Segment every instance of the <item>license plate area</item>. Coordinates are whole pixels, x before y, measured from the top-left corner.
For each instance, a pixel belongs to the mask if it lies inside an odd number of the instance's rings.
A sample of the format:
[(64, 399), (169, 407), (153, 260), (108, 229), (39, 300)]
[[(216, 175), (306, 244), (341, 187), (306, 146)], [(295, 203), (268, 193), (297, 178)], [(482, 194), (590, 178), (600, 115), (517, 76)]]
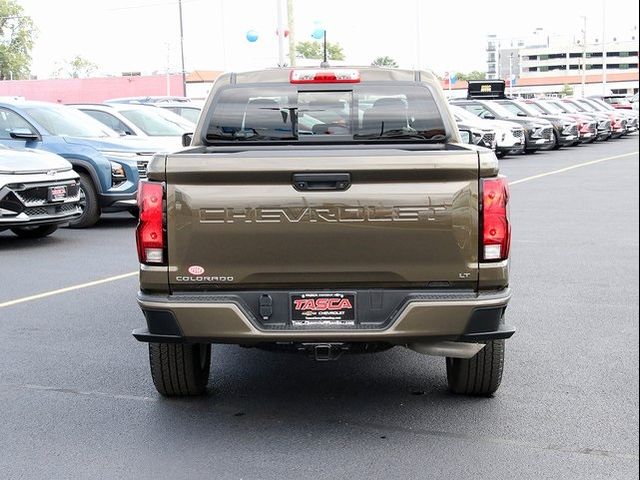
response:
[(52, 186), (48, 188), (48, 193), (47, 197), (49, 202), (56, 202), (63, 201), (67, 198), (68, 194), (67, 187), (65, 186)]
[(295, 293), (290, 295), (290, 318), (293, 326), (325, 327), (354, 326), (356, 323), (356, 294), (352, 292), (307, 292), (303, 293)]

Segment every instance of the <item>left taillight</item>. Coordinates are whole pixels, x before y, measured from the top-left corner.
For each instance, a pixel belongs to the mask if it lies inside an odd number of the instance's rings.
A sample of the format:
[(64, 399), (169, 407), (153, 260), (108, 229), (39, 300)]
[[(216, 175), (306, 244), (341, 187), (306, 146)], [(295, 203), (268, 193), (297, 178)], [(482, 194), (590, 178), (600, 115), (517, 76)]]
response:
[(497, 178), (483, 179), (482, 184), (482, 255), (483, 261), (496, 261), (508, 259), (511, 239), (511, 228), (508, 213), (509, 191), (506, 177), (495, 177)]
[(162, 183), (151, 182), (143, 180), (139, 182), (138, 193), (139, 222), (136, 231), (136, 238), (139, 261), (142, 263), (160, 265), (165, 263), (165, 241), (163, 219), (163, 204), (164, 188)]

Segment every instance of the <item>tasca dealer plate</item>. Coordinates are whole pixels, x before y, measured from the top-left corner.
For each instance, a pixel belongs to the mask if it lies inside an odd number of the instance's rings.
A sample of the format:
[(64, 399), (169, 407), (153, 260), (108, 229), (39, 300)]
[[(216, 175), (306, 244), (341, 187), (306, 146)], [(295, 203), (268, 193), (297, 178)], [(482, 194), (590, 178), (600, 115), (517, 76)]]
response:
[(308, 293), (294, 294), (290, 295), (291, 309), (291, 316), (292, 324), (296, 326), (345, 326), (354, 325), (356, 320), (356, 296), (354, 293), (332, 292), (306, 292)]
[(48, 201), (53, 202), (62, 201), (67, 198), (67, 186), (52, 186), (48, 188)]

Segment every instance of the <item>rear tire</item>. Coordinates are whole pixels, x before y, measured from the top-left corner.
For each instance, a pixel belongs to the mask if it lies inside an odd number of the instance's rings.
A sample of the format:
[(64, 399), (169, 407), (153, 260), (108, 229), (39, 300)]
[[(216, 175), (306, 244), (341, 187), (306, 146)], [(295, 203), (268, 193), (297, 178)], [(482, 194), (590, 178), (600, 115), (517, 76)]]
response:
[(162, 396), (193, 396), (205, 393), (208, 382), (211, 359), (211, 344), (173, 344), (149, 343), (149, 354), (151, 374), (156, 389)]
[(90, 227), (96, 224), (101, 214), (95, 187), (90, 176), (85, 173), (79, 173), (80, 179), (80, 205), (82, 209), (82, 214), (71, 222), (70, 221), (69, 228), (85, 228)]
[(491, 396), (497, 390), (501, 383), (504, 364), (505, 340), (490, 340), (483, 349), (470, 359), (446, 358), (447, 378), (450, 391), (457, 394), (480, 396)]
[(43, 225), (39, 226), (27, 227), (29, 226), (11, 228), (11, 231), (16, 235), (22, 238), (32, 239), (41, 238), (45, 237), (53, 233), (58, 229), (58, 225)]
[(500, 159), (504, 158), (507, 154), (507, 152), (503, 151), (497, 151), (496, 154), (497, 158)]

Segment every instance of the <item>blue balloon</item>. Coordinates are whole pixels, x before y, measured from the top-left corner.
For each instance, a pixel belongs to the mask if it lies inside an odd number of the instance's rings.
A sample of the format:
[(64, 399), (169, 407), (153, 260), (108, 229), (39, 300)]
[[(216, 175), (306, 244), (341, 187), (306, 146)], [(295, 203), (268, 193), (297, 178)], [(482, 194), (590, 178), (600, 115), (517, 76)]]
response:
[(259, 37), (258, 32), (254, 30), (248, 30), (246, 34), (246, 38), (249, 42), (253, 43), (257, 41)]
[(323, 28), (318, 28), (314, 30), (311, 35), (314, 39), (318, 40), (323, 39), (325, 31)]

